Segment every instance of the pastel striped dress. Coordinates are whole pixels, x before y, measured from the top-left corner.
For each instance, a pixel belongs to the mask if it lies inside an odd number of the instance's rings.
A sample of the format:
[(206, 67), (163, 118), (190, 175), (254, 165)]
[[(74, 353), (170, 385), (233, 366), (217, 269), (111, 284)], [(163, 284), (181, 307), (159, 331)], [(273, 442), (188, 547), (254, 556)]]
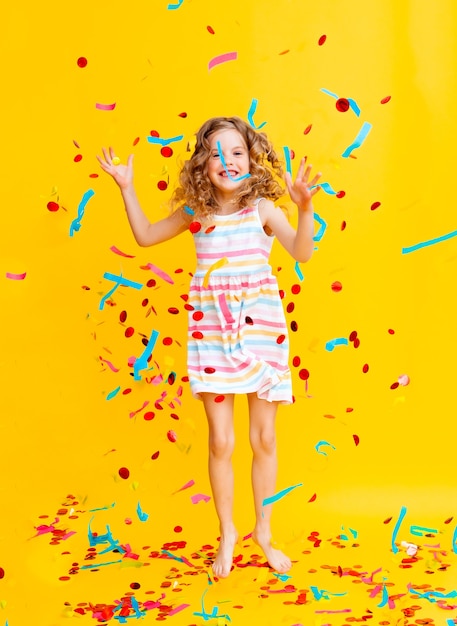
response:
[(272, 274), (268, 261), (274, 238), (264, 232), (258, 212), (258, 200), (255, 206), (247, 207), (229, 215), (213, 215), (213, 225), (193, 233), (197, 256), (197, 268), (191, 282), (189, 295), (188, 356), (188, 374), (193, 395), (199, 399), (202, 392), (221, 394), (257, 393), (259, 398), (288, 404), (292, 402), (291, 376), (288, 361), (289, 343), (285, 319), (276, 279)]

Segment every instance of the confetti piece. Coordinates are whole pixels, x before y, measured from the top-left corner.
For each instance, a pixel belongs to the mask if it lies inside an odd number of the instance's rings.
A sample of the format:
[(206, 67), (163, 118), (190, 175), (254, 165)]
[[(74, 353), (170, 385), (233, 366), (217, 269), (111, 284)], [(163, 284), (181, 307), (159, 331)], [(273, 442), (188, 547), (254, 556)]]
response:
[(158, 331), (152, 330), (148, 343), (144, 351), (139, 358), (135, 360), (133, 367), (134, 371), (134, 380), (141, 380), (141, 375), (140, 377), (139, 371), (148, 368), (148, 360), (151, 355), (156, 343), (159, 333)]
[(358, 435), (354, 434), (353, 435), (353, 439), (356, 446), (358, 446), (360, 441), (360, 439)]
[(262, 506), (266, 506), (275, 502), (283, 498), (284, 497), (293, 490), (303, 485), (304, 484), (300, 483), (287, 488), (270, 497), (265, 498), (262, 503)]
[(317, 187), (319, 187), (326, 193), (330, 195), (337, 195), (338, 192), (335, 191), (328, 182), (325, 182), (314, 185), (313, 185), (308, 189), (313, 189)]
[(206, 503), (210, 501), (211, 499), (211, 497), (207, 495), (201, 494), (196, 494), (190, 497), (193, 504), (196, 504), (200, 502), (200, 501), (204, 501)]
[(328, 341), (325, 346), (326, 350), (331, 352), (336, 346), (341, 345), (348, 345), (348, 339), (343, 337), (339, 337)]
[(372, 125), (368, 122), (364, 122), (359, 132), (354, 140), (342, 154), (342, 157), (346, 158), (350, 156), (353, 150), (360, 147), (365, 140), (371, 129)]
[(97, 109), (105, 111), (111, 111), (115, 109), (116, 105), (116, 103), (110, 104), (106, 104), (96, 103), (96, 105), (95, 105)]
[(121, 251), (114, 245), (110, 247), (110, 250), (116, 254), (117, 254), (123, 257), (130, 258), (135, 258), (135, 256), (134, 255), (130, 255)]
[(148, 263), (144, 268), (150, 270), (165, 281), (169, 283), (170, 284), (174, 284), (174, 280), (164, 271), (155, 265), (151, 263)]
[(131, 287), (138, 290), (144, 286), (142, 284), (123, 278), (122, 274), (118, 276), (110, 273), (104, 273), (103, 277), (116, 283), (112, 290), (109, 291), (106, 295), (102, 297), (101, 302), (100, 300), (99, 310), (103, 310), (105, 303), (117, 289), (120, 286), (124, 286)]
[(110, 400), (116, 396), (119, 392), (121, 389), (120, 385), (119, 387), (118, 387), (109, 393), (108, 394), (106, 398), (106, 400)]
[(211, 59), (208, 64), (208, 70), (210, 70), (214, 67), (221, 64), (226, 63), (226, 62), (236, 60), (238, 55), (236, 51), (232, 52), (231, 52), (219, 55)]
[(284, 145), (283, 150), (285, 158), (286, 172), (288, 172), (291, 176), (292, 174), (291, 157), (291, 153), (289, 147), (285, 146)]
[(77, 217), (71, 222), (70, 227), (70, 231), (69, 233), (71, 237), (76, 232), (80, 230), (81, 224), (81, 220), (84, 215), (86, 205), (90, 199), (95, 193), (92, 189), (85, 192), (78, 207), (78, 213)]
[(138, 517), (141, 522), (145, 522), (148, 520), (149, 516), (150, 515), (144, 512), (143, 512), (141, 507), (140, 502), (138, 502), (137, 507), (137, 513)]
[(170, 138), (164, 139), (159, 137), (153, 136), (147, 136), (147, 140), (149, 143), (158, 144), (162, 146), (165, 146), (171, 143), (181, 141), (184, 137), (184, 135), (181, 135)]
[(209, 284), (209, 280), (212, 272), (222, 267), (228, 263), (228, 259), (226, 257), (222, 257), (224, 258), (220, 259), (211, 265), (208, 269), (204, 277), (203, 282), (203, 288), (207, 288)]
[(400, 527), (408, 509), (404, 506), (402, 506), (399, 517), (397, 521), (393, 530), (391, 542), (392, 552), (395, 554), (397, 554), (399, 550), (397, 546), (395, 545), (395, 541), (399, 531)]
[(14, 273), (6, 272), (6, 278), (13, 280), (24, 280), (26, 276), (26, 272), (19, 274)]
[(168, 4), (167, 9), (170, 10), (174, 10), (179, 9), (183, 2), (183, 0), (177, 0), (179, 1), (175, 4)]
[(337, 448), (330, 443), (326, 441), (320, 440), (315, 446), (316, 451), (320, 454), (327, 456), (327, 454), (325, 451), (321, 451), (321, 449), (320, 448), (324, 446), (328, 446), (332, 448), (334, 451)]
[(327, 37), (325, 34), (321, 36), (318, 41), (318, 45), (321, 46), (325, 43)]
[(103, 359), (100, 355), (99, 359), (104, 363), (106, 363), (111, 370), (116, 373), (120, 371), (119, 369), (114, 366), (111, 362), (105, 359)]
[(441, 242), (457, 236), (457, 230), (456, 230), (449, 233), (430, 240), (425, 241), (414, 245), (409, 247), (402, 248), (402, 254), (407, 254), (411, 252), (415, 251), (421, 248), (430, 246)]
[(320, 217), (317, 213), (314, 213), (314, 220), (318, 222), (319, 226), (319, 230), (318, 231), (313, 238), (313, 241), (317, 242), (321, 240), (325, 233), (327, 226), (327, 225), (324, 219)]
[(253, 99), (250, 106), (247, 116), (247, 118), (249, 123), (254, 129), (258, 130), (265, 126), (266, 122), (263, 122), (259, 125), (258, 126), (254, 123), (253, 118), (255, 114), (258, 102), (258, 100), (257, 99)]
[(297, 260), (294, 266), (295, 273), (296, 273), (300, 281), (302, 281), (304, 280), (304, 276), (301, 269), (298, 261)]
[(216, 145), (221, 162), (226, 172), (229, 179), (236, 182), (243, 180), (250, 177), (251, 176), (249, 172), (243, 175), (236, 178), (233, 178), (230, 173), (227, 167), (225, 159), (223, 154), (221, 144), (219, 140)]
[(360, 115), (360, 109), (354, 99), (350, 98), (341, 98), (336, 94), (326, 89), (322, 88), (321, 91), (326, 94), (336, 99), (336, 108), (341, 112), (346, 112), (350, 107), (358, 118)]
[(430, 528), (413, 525), (414, 526), (410, 526), (410, 533), (416, 536), (422, 536), (428, 534), (437, 534), (439, 530)]

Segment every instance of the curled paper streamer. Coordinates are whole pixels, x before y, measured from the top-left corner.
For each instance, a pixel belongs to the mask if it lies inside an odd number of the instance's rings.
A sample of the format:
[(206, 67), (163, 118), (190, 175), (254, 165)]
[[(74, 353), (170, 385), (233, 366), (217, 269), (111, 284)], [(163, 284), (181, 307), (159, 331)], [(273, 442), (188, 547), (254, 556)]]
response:
[(152, 330), (151, 336), (145, 349), (141, 356), (135, 360), (133, 367), (134, 371), (134, 380), (141, 380), (140, 370), (146, 369), (148, 366), (148, 359), (152, 353), (159, 335), (159, 332), (155, 330)]
[(136, 256), (127, 254), (118, 249), (117, 247), (113, 245), (113, 246), (110, 247), (110, 250), (116, 254), (128, 258), (136, 258), (134, 257)]
[(327, 225), (324, 219), (320, 217), (317, 213), (314, 213), (314, 220), (318, 222), (319, 226), (319, 230), (313, 238), (314, 241), (317, 242), (321, 240), (324, 234), (327, 227)]
[(235, 51), (219, 55), (211, 59), (208, 64), (208, 69), (210, 70), (214, 67), (223, 63), (237, 59), (237, 52)]
[(110, 111), (115, 109), (116, 105), (116, 103), (110, 104), (106, 104), (96, 103), (95, 105), (97, 109), (106, 111)]
[(250, 106), (247, 116), (248, 121), (251, 126), (255, 129), (258, 130), (262, 128), (266, 123), (267, 122), (262, 122), (261, 124), (257, 126), (253, 121), (253, 117), (256, 111), (258, 101), (257, 99), (253, 99)]
[(175, 10), (179, 8), (182, 5), (183, 1), (184, 0), (177, 0), (179, 1), (175, 4), (168, 4), (167, 10)]
[(294, 269), (300, 281), (302, 281), (304, 280), (304, 276), (301, 269), (298, 261), (297, 260), (294, 266)]
[[(356, 102), (352, 99), (350, 98), (346, 98), (347, 102), (348, 102), (350, 107), (353, 111), (358, 118), (360, 115), (360, 109)], [(330, 91), (326, 89), (322, 88), (321, 91), (334, 98), (338, 100), (339, 96)]]
[(262, 506), (266, 506), (283, 498), (284, 497), (293, 490), (303, 485), (304, 484), (300, 483), (287, 488), (270, 497), (265, 498), (262, 503)]
[(364, 122), (359, 132), (354, 140), (342, 154), (342, 157), (346, 158), (349, 157), (353, 150), (360, 147), (365, 140), (371, 129), (372, 125), (368, 122)]
[(412, 252), (421, 248), (430, 246), (441, 242), (457, 236), (457, 229), (447, 234), (416, 244), (412, 246), (402, 248), (402, 254), (406, 254)]
[(162, 146), (166, 146), (171, 143), (181, 141), (184, 137), (184, 135), (181, 135), (170, 138), (166, 138), (168, 139), (152, 136), (147, 136), (147, 140), (149, 143), (158, 144)]
[(318, 187), (322, 188), (322, 190), (326, 193), (330, 195), (336, 195), (337, 193), (331, 186), (328, 182), (323, 182), (312, 186), (308, 188), (311, 189)]
[(146, 267), (147, 268), (149, 269), (158, 276), (170, 284), (174, 284), (174, 282), (172, 278), (164, 271), (155, 265), (151, 263), (148, 263)]
[(206, 288), (208, 287), (210, 276), (212, 272), (222, 267), (228, 263), (228, 259), (226, 257), (222, 257), (224, 258), (220, 259), (211, 265), (207, 271), (204, 277), (203, 283), (203, 287)]
[(13, 280), (24, 280), (26, 276), (26, 272), (19, 274), (12, 273), (8, 272), (6, 272), (6, 278)]
[(85, 192), (78, 207), (78, 213), (77, 217), (71, 222), (70, 227), (70, 236), (73, 236), (74, 232), (80, 231), (82, 217), (84, 216), (85, 208), (89, 200), (95, 193), (92, 189)]
[(320, 448), (324, 446), (328, 446), (332, 448), (333, 450), (337, 449), (333, 445), (326, 441), (320, 440), (315, 446), (316, 451), (320, 454), (327, 456), (327, 454), (325, 451), (321, 451)]
[(335, 338), (331, 340), (330, 340), (326, 343), (325, 348), (328, 351), (333, 351), (334, 348), (339, 345), (348, 345), (348, 339), (343, 337), (338, 337), (340, 338)]
[(284, 145), (283, 150), (285, 158), (286, 172), (292, 175), (291, 154), (289, 147), (285, 146)]
[(196, 494), (190, 497), (193, 504), (196, 504), (200, 502), (200, 501), (209, 502), (211, 498), (210, 496), (202, 494)]

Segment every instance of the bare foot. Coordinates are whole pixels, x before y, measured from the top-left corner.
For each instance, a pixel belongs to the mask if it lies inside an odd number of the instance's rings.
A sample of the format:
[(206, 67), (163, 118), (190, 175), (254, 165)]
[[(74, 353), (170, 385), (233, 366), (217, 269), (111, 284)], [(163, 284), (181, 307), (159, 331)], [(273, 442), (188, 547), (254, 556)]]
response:
[(232, 567), (234, 550), (238, 537), (236, 530), (234, 529), (227, 533), (221, 534), (219, 546), (215, 560), (212, 566), (213, 573), (218, 578), (226, 578), (230, 573)]
[(271, 537), (268, 535), (263, 535), (257, 534), (254, 530), (252, 537), (256, 544), (262, 549), (270, 567), (280, 574), (284, 574), (291, 569), (292, 565), (290, 558), (280, 550), (273, 547), (271, 543)]

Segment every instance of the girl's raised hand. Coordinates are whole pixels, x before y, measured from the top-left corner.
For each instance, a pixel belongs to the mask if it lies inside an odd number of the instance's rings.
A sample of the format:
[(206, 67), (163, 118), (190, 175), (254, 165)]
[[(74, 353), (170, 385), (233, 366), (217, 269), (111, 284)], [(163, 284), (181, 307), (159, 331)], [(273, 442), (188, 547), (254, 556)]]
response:
[(310, 181), (311, 166), (306, 164), (306, 157), (301, 159), (296, 179), (293, 183), (291, 176), (287, 171), (285, 177), (285, 181), (291, 200), (302, 210), (306, 210), (310, 205), (312, 198), (320, 189), (320, 187), (316, 185), (322, 173), (317, 173)]
[(115, 152), (111, 146), (108, 151), (104, 148), (102, 148), (104, 159), (97, 155), (96, 157), (99, 162), (102, 169), (112, 177), (121, 189), (124, 189), (133, 183), (133, 154), (129, 155), (126, 165), (117, 162), (118, 158), (115, 156)]

